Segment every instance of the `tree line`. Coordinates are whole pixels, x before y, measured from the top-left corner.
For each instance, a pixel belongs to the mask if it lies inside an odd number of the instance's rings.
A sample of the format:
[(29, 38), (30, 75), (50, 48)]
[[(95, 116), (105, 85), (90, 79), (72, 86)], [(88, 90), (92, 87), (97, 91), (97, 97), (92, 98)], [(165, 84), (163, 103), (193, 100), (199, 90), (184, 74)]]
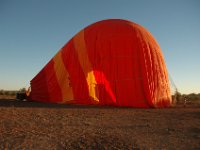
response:
[(176, 91), (174, 95), (172, 95), (172, 101), (173, 99), (175, 103), (179, 103), (180, 101), (180, 103), (186, 101), (200, 101), (200, 93), (195, 94), (197, 93), (183, 94), (179, 93), (181, 92)]
[(26, 90), (25, 88), (22, 88), (18, 90), (5, 90), (1, 89), (0, 91), (0, 95), (10, 96), (14, 96), (18, 93), (27, 91)]
[[(183, 94), (179, 93), (181, 92), (177, 92), (176, 94), (176, 98), (179, 102), (180, 101), (185, 99), (193, 101), (194, 100), (200, 100), (200, 93), (196, 94), (197, 93)], [(7, 90), (5, 90), (1, 89), (0, 91), (0, 95), (10, 96), (14, 96), (18, 93), (25, 92), (26, 90), (25, 88), (21, 88), (21, 89), (13, 91)]]
[(181, 94), (180, 96), (181, 98), (185, 98), (192, 101), (193, 100), (200, 100), (200, 93), (196, 94), (197, 93), (191, 93), (189, 94)]

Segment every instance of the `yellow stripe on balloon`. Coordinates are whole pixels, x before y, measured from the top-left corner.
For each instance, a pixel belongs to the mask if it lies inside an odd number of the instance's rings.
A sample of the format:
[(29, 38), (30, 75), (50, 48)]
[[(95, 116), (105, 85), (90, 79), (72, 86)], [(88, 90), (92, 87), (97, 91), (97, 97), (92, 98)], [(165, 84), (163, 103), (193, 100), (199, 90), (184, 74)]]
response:
[(61, 90), (62, 96), (62, 101), (64, 102), (69, 101), (74, 99), (72, 98), (74, 98), (72, 89), (70, 81), (69, 74), (65, 67), (62, 59), (61, 50), (54, 56), (53, 61), (54, 59), (54, 69), (56, 74), (57, 80)]
[(99, 98), (98, 100), (97, 95), (95, 88), (96, 84), (96, 82), (94, 74), (91, 63), (89, 59), (85, 42), (84, 35), (84, 30), (81, 31), (77, 34), (74, 36), (73, 40), (77, 54), (78, 54), (78, 58), (83, 71), (86, 78), (86, 79), (88, 86), (90, 98), (91, 96), (95, 101), (99, 102)]

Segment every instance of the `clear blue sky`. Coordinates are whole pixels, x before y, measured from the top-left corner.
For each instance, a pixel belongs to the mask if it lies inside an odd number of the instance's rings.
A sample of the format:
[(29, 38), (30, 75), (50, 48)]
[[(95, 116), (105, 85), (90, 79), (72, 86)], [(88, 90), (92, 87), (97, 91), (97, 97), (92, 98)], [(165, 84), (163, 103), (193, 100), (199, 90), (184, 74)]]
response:
[(161, 46), (165, 59), (168, 70), (180, 92), (183, 93), (192, 93), (190, 92), (200, 93), (200, 0), (0, 0), (0, 89), (14, 90), (29, 86), (30, 81), (44, 66), (65, 43), (75, 34), (83, 28), (97, 21), (110, 18), (116, 18), (127, 19), (140, 24), (149, 30), (153, 35)]

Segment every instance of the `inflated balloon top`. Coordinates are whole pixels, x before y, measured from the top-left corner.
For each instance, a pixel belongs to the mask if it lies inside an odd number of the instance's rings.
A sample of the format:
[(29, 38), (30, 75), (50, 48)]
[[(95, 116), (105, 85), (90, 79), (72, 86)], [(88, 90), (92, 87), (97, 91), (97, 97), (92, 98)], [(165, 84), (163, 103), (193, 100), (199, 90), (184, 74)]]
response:
[(31, 81), (31, 93), (29, 98), (34, 101), (78, 104), (90, 104), (101, 105), (122, 106), (147, 108), (152, 107), (168, 107), (172, 104), (167, 70), (161, 50), (158, 44), (151, 34), (143, 27), (135, 23), (129, 21), (117, 19), (110, 19), (97, 22), (83, 29), (78, 33), (59, 50), (58, 52), (48, 63)]

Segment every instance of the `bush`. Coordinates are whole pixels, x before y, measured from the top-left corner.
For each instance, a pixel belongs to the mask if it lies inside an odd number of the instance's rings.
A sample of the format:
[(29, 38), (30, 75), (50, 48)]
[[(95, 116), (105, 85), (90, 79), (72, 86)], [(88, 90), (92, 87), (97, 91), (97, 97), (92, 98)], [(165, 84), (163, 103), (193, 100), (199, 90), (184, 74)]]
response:
[(0, 95), (4, 95), (4, 90), (0, 90)]
[(14, 91), (4, 90), (0, 90), (0, 95), (11, 96), (15, 96), (17, 92), (18, 91)]
[(25, 93), (26, 92), (26, 88), (22, 88), (18, 91), (21, 93)]

